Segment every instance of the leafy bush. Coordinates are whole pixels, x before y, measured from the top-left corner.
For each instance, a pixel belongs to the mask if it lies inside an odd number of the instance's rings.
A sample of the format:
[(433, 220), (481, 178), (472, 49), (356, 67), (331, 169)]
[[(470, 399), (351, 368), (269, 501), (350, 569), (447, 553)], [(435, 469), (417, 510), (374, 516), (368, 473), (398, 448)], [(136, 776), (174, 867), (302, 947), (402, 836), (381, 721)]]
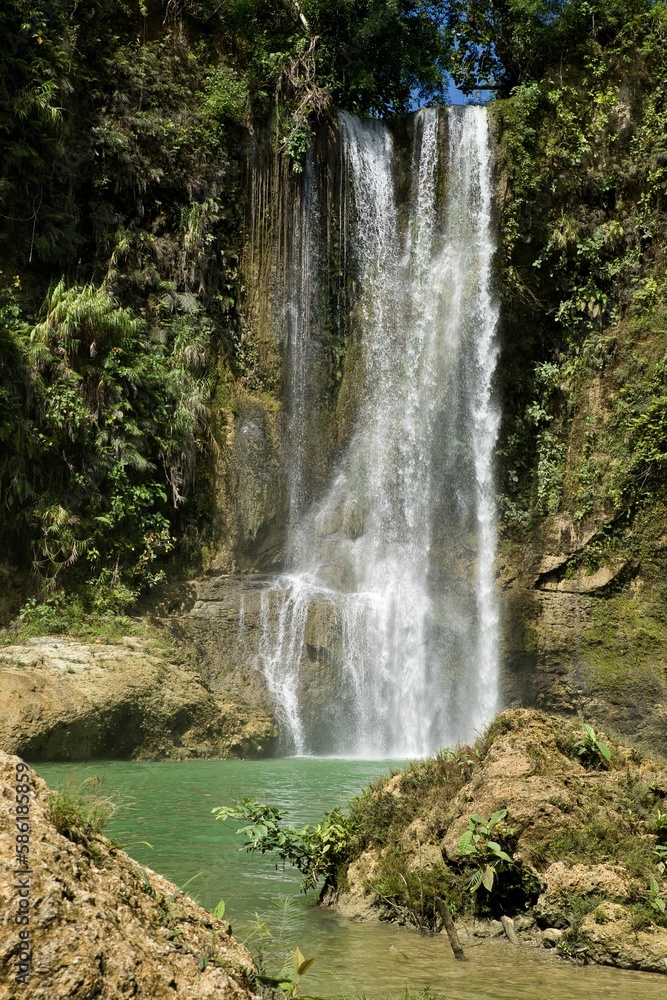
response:
[(500, 843), (490, 839), (494, 827), (498, 827), (497, 834), (501, 839), (513, 836), (513, 831), (507, 830), (500, 825), (507, 815), (507, 810), (503, 809), (494, 813), (488, 821), (484, 821), (479, 815), (473, 814), (469, 820), (468, 829), (459, 839), (458, 849), (461, 856), (470, 858), (479, 865), (470, 875), (467, 885), (470, 892), (475, 892), (482, 886), (489, 892), (493, 891), (497, 875), (509, 867), (517, 867), (513, 858), (502, 849)]
[(95, 591), (93, 595), (84, 588), (77, 596), (67, 598), (61, 593), (39, 603), (36, 598), (28, 598), (7, 635), (8, 640), (21, 642), (29, 638), (51, 635), (67, 634), (81, 638), (93, 638), (97, 640), (113, 642), (125, 636), (137, 635), (147, 627), (143, 622), (139, 625), (129, 617), (119, 612), (134, 601), (136, 593), (120, 586), (112, 590)]
[(585, 722), (582, 727), (583, 736), (572, 745), (572, 753), (578, 755), (585, 766), (591, 768), (606, 768), (611, 760), (611, 754), (607, 745), (599, 739), (593, 727)]
[(237, 830), (237, 834), (246, 836), (245, 849), (250, 852), (275, 853), (280, 860), (297, 868), (303, 875), (303, 892), (315, 887), (323, 880), (322, 892), (332, 884), (336, 871), (348, 857), (352, 837), (350, 822), (337, 808), (326, 815), (322, 822), (313, 826), (308, 825), (298, 829), (283, 822), (285, 814), (275, 807), (260, 804), (249, 797), (233, 806), (213, 808), (212, 812), (217, 820), (224, 821), (230, 820), (249, 821), (248, 825)]
[(43, 320), (30, 331), (11, 314), (15, 325), (4, 328), (23, 366), (21, 373), (30, 405), (27, 413), (10, 416), (2, 434), (10, 442), (0, 466), (0, 479), (7, 495), (14, 524), (19, 513), (33, 548), (33, 562), (45, 590), (58, 590), (63, 576), (93, 582), (99, 594), (135, 593), (161, 579), (153, 564), (175, 546), (176, 511), (193, 479), (199, 439), (207, 420), (208, 384), (202, 373), (206, 347), (183, 346), (176, 335), (173, 343), (147, 338), (145, 324), (128, 308), (121, 308), (107, 287), (91, 285), (68, 287), (61, 281), (49, 295)]

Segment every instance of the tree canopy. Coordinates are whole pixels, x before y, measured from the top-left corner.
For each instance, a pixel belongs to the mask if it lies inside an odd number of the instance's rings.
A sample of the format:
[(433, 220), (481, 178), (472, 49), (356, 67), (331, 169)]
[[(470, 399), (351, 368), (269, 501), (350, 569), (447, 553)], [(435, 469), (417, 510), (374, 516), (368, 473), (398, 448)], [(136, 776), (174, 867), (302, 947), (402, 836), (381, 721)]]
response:
[(492, 88), (502, 95), (508, 95), (514, 86), (539, 78), (551, 67), (582, 63), (593, 46), (604, 45), (625, 25), (639, 14), (649, 11), (653, 5), (652, 0), (443, 0), (441, 7), (444, 43), (448, 53), (448, 66), (458, 86), (468, 94), (478, 87)]

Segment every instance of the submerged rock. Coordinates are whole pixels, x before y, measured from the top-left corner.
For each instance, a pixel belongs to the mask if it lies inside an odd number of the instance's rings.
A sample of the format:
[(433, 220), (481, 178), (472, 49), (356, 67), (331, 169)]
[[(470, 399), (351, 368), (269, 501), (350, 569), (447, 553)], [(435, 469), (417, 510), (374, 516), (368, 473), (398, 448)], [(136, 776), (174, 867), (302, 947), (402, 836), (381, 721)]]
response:
[[(194, 903), (174, 885), (133, 860), (98, 834), (76, 843), (61, 834), (49, 817), (47, 785), (18, 758), (0, 752), (0, 923), (0, 997), (33, 1000), (107, 1000), (130, 996), (140, 1000), (205, 1000), (243, 1000), (254, 995), (252, 983), (253, 964), (248, 952), (231, 935), (231, 928)], [(29, 837), (21, 843), (22, 855), (17, 856), (16, 788), (29, 786)]]
[(0, 700), (4, 708), (0, 720), (0, 749), (25, 756), (28, 760), (79, 760), (97, 757), (152, 759), (167, 758), (257, 756), (269, 747), (277, 735), (269, 714), (244, 703), (240, 698), (211, 692), (193, 668), (181, 661), (174, 649), (150, 640), (128, 637), (115, 644), (86, 643), (58, 636), (28, 640), (25, 644), (0, 647)]

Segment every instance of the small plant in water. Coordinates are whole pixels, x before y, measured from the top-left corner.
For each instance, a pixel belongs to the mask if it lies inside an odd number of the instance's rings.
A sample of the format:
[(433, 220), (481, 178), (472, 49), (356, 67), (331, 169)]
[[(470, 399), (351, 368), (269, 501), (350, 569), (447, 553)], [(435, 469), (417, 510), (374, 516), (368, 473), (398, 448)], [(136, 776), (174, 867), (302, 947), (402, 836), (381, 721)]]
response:
[(314, 958), (306, 959), (297, 946), (292, 956), (292, 966), (295, 974), (295, 978), (292, 977), (291, 971), (285, 971), (276, 978), (258, 974), (255, 977), (258, 983), (263, 986), (267, 986), (272, 989), (279, 989), (288, 997), (297, 997), (299, 985), (301, 977), (309, 970), (315, 960)]
[(313, 826), (308, 825), (298, 829), (283, 822), (285, 814), (273, 806), (259, 804), (253, 799), (247, 798), (233, 806), (213, 808), (212, 812), (217, 820), (225, 821), (230, 819), (245, 821), (247, 825), (237, 830), (237, 834), (246, 835), (245, 848), (248, 852), (275, 853), (280, 860), (296, 867), (303, 875), (303, 891), (316, 887), (321, 878), (325, 887), (330, 883), (337, 868), (347, 856), (351, 839), (350, 820), (338, 809), (333, 810), (325, 816), (322, 822)]
[(499, 872), (516, 865), (512, 857), (503, 850), (498, 842), (491, 840), (492, 831), (507, 815), (507, 809), (502, 809), (493, 814), (487, 822), (477, 814), (471, 814), (467, 831), (460, 837), (458, 846), (459, 854), (463, 856), (470, 856), (479, 862), (479, 867), (474, 870), (468, 879), (467, 886), (470, 892), (475, 892), (483, 885), (490, 893), (493, 889), (496, 876)]
[(572, 746), (572, 753), (576, 753), (581, 759), (582, 764), (586, 767), (599, 768), (606, 768), (611, 760), (611, 753), (606, 744), (599, 740), (594, 728), (586, 723), (582, 724), (582, 737)]

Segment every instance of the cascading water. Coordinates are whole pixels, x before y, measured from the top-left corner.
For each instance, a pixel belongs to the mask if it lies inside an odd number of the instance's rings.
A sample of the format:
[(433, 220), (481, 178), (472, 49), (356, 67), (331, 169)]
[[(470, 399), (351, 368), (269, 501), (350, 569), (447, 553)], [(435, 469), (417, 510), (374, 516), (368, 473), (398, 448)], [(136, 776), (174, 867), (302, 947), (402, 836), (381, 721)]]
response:
[(316, 291), (317, 247), (317, 199), (312, 152), (306, 158), (301, 195), (295, 206), (291, 259), (286, 276), (286, 374), (287, 438), (290, 444), (290, 459), (288, 469), (288, 501), (290, 542), (298, 539), (298, 526), (306, 501), (306, 461), (309, 439), (310, 396), (308, 374), (313, 365), (313, 340), (309, 335), (310, 329), (319, 322)]
[[(494, 594), (495, 514), (492, 456), (500, 420), (491, 395), (496, 356), (497, 309), (490, 289), (493, 251), (491, 160), (485, 109), (448, 109), (446, 123), (447, 162), (442, 166), (440, 152), (443, 123), (437, 109), (420, 111), (415, 126), (408, 206), (398, 205), (392, 136), (384, 125), (340, 115), (342, 151), (349, 180), (351, 226), (348, 251), (356, 279), (355, 314), (363, 355), (364, 385), (354, 431), (324, 499), (292, 520), (290, 538), (291, 570), (262, 593), (262, 637), (258, 657), (281, 722), (285, 748), (297, 753), (323, 752), (370, 756), (417, 756), (470, 736), (492, 718), (497, 698), (497, 613)], [(294, 305), (293, 337), (309, 337), (303, 302), (312, 294), (312, 254), (300, 225), (300, 301)], [(297, 422), (308, 418), (297, 394), (305, 376), (291, 371), (289, 411)], [(328, 693), (327, 705), (313, 697), (322, 678)], [(287, 356), (303, 359), (305, 348), (293, 340)], [(301, 490), (303, 470), (292, 474), (292, 494)]]

